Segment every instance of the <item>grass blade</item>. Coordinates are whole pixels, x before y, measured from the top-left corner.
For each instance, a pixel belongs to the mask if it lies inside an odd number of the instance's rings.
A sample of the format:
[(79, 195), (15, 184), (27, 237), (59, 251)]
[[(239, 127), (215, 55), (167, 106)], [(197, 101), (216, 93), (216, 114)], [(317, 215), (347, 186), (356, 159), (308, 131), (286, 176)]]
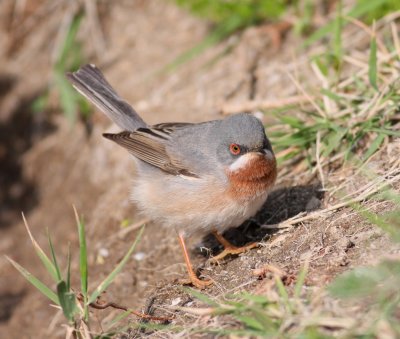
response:
[[(358, 18), (366, 14), (374, 11), (377, 7), (382, 6), (382, 0), (370, 0), (366, 1), (360, 2), (353, 7), (345, 16), (348, 17)], [(334, 19), (327, 24), (316, 31), (304, 42), (303, 47), (307, 47), (319, 40), (327, 35), (332, 32), (335, 24)]]
[(88, 278), (87, 255), (87, 250), (85, 234), (85, 226), (83, 221), (79, 217), (75, 206), (73, 206), (74, 211), (78, 229), (79, 240), (80, 258), (80, 270), (81, 288), (81, 292), (83, 296), (84, 300), (85, 316), (85, 320), (88, 320), (88, 309), (87, 302), (88, 294), (87, 290), (88, 284)]
[(266, 311), (266, 309), (259, 309), (256, 307), (251, 307), (250, 310), (253, 317), (257, 322), (263, 326), (263, 332), (265, 332), (269, 330), (273, 332), (274, 327), (274, 321), (268, 315)]
[(337, 131), (332, 131), (326, 136), (324, 138), (326, 141), (326, 147), (323, 151), (322, 153), (323, 157), (326, 157), (330, 155), (333, 151), (338, 152), (341, 145), (342, 140), (348, 132), (348, 130), (344, 128), (342, 128)]
[(70, 247), (70, 243), (68, 246), (67, 263), (66, 281), (67, 287), (68, 292), (70, 289), (70, 274), (71, 260)]
[(142, 226), (134, 242), (129, 249), (121, 261), (109, 275), (105, 278), (91, 295), (88, 300), (87, 303), (89, 304), (95, 301), (100, 294), (110, 285), (120, 271), (122, 270), (126, 263), (128, 261), (141, 237), (144, 230), (145, 226)]
[(119, 314), (105, 325), (105, 332), (108, 332), (120, 322), (132, 314), (130, 310), (128, 310)]
[(369, 81), (371, 85), (374, 89), (378, 90), (377, 79), (377, 46), (376, 39), (375, 35), (373, 35), (370, 46), (369, 63), (368, 62), (369, 67), (368, 71)]
[(367, 150), (363, 157), (363, 161), (365, 161), (375, 153), (380, 146), (384, 140), (386, 136), (384, 133), (380, 133), (371, 144), (370, 146)]
[(60, 302), (56, 294), (48, 287), (23, 267), (13, 260), (7, 256), (6, 255), (6, 259), (23, 275), (26, 280), (27, 280), (43, 294), (53, 302), (58, 305), (60, 305)]
[(87, 279), (88, 275), (87, 262), (87, 250), (85, 234), (85, 227), (84, 223), (80, 220), (76, 210), (74, 206), (74, 210), (77, 224), (78, 228), (79, 241), (80, 255), (80, 267), (81, 287), (82, 291), (81, 292), (85, 295), (87, 295), (87, 288), (88, 284)]
[(348, 272), (346, 272), (339, 276), (328, 286), (328, 290), (333, 296), (345, 299), (346, 298), (355, 298), (355, 297), (371, 295), (375, 290), (377, 285), (383, 280), (382, 273), (379, 269), (372, 269), (369, 267), (360, 267)]
[(56, 67), (61, 70), (65, 70), (65, 66), (67, 62), (67, 60), (70, 55), (71, 51), (75, 51), (76, 41), (76, 37), (79, 31), (80, 26), (83, 18), (84, 17), (83, 12), (78, 12), (80, 13), (75, 14), (70, 23), (68, 27), (68, 30), (64, 40), (62, 41), (62, 45), (59, 50), (59, 53), (57, 62)]
[(386, 135), (397, 137), (400, 137), (400, 132), (384, 128), (370, 128), (366, 130), (369, 131), (375, 132), (379, 133), (382, 133)]
[(292, 313), (292, 306), (290, 303), (289, 296), (287, 291), (281, 279), (277, 276), (275, 277), (275, 281), (280, 297), (281, 297), (283, 302), (286, 307), (288, 312)]
[(64, 281), (60, 281), (57, 285), (57, 293), (60, 303), (60, 305), (66, 318), (67, 318), (70, 323), (73, 323), (75, 314), (78, 312), (78, 308), (76, 302), (77, 302), (75, 294), (71, 292), (68, 288), (67, 283)]
[(23, 212), (22, 215), (23, 221), (35, 251), (40, 260), (55, 282), (59, 281), (58, 280), (56, 269), (51, 261), (47, 256), (39, 245), (33, 237), (24, 214)]
[(265, 328), (258, 320), (251, 316), (245, 315), (235, 315), (235, 318), (242, 322), (245, 326), (253, 330), (260, 331), (264, 331), (265, 329)]
[(333, 44), (334, 56), (339, 67), (339, 69), (342, 62), (342, 39), (341, 41), (342, 35), (342, 1), (339, 1), (337, 5), (337, 10), (336, 17), (334, 23), (334, 40)]
[[(388, 221), (387, 218), (380, 216), (379, 215), (364, 208), (363, 208), (359, 205), (353, 205), (353, 208), (360, 213), (360, 215), (373, 224), (377, 226), (390, 235), (393, 241), (398, 242), (400, 242), (400, 232), (398, 224), (394, 223), (393, 221), (391, 222)], [(398, 219), (398, 215), (397, 218), (395, 219)]]
[(259, 295), (253, 294), (246, 292), (240, 295), (246, 300), (253, 302), (260, 305), (264, 305), (270, 303), (270, 300), (264, 295)]
[(294, 288), (294, 297), (298, 299), (301, 295), (302, 288), (304, 284), (305, 280), (308, 271), (309, 265), (309, 263), (310, 262), (306, 261), (299, 274)]
[(61, 275), (57, 261), (54, 249), (50, 235), (47, 229), (47, 234), (50, 248), (52, 256), (53, 264), (55, 268), (57, 276), (57, 281), (61, 281), (62, 279)]
[(54, 72), (54, 80), (56, 85), (59, 92), (59, 97), (60, 103), (65, 115), (72, 125), (75, 121), (78, 109), (78, 103), (77, 105), (78, 98), (73, 88), (65, 78), (65, 72), (56, 70)]
[(325, 88), (322, 88), (321, 91), (322, 94), (330, 99), (339, 103), (344, 99), (339, 95)]
[(184, 288), (185, 291), (196, 298), (205, 303), (209, 305), (214, 307), (218, 307), (218, 303), (213, 300), (207, 296), (198, 291), (191, 288)]

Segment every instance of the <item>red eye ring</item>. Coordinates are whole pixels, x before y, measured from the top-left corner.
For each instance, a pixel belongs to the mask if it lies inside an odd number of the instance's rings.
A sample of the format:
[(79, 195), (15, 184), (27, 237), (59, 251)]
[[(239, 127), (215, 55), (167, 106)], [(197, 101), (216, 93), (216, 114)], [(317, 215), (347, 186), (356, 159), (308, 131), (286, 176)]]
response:
[(241, 153), (241, 149), (240, 146), (234, 143), (232, 144), (231, 144), (229, 148), (230, 152), (234, 155), (239, 155)]

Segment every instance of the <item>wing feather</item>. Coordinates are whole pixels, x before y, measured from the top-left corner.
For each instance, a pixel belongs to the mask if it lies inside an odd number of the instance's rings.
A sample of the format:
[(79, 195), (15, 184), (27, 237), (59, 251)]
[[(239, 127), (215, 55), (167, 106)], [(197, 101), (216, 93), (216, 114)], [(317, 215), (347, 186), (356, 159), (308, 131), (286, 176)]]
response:
[(140, 128), (133, 132), (126, 131), (115, 134), (111, 134), (109, 133), (103, 134), (104, 137), (113, 141), (125, 148), (133, 155), (139, 159), (168, 173), (174, 175), (181, 175), (199, 178), (199, 176), (186, 167), (182, 165), (180, 161), (169, 154), (166, 147), (166, 144), (175, 130), (191, 124), (170, 124), (157, 125), (152, 128)]

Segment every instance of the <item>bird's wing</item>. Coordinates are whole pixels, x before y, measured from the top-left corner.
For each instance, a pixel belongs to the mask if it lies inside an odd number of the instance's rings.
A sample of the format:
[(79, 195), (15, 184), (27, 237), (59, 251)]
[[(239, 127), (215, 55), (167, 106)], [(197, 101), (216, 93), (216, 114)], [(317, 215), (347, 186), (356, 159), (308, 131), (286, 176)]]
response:
[(159, 168), (165, 172), (174, 175), (181, 175), (198, 178), (200, 176), (186, 166), (182, 164), (177, 157), (169, 153), (167, 149), (168, 142), (176, 131), (192, 124), (185, 123), (165, 123), (146, 128), (140, 128), (133, 132), (126, 131), (115, 134), (103, 134), (103, 136), (115, 142), (129, 151), (133, 155), (139, 159), (149, 164)]

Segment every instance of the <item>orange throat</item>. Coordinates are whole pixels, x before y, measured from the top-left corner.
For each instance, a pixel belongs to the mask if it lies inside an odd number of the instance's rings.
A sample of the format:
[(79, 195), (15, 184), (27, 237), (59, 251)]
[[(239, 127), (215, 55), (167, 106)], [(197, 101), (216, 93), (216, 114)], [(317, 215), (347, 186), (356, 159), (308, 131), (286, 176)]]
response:
[(266, 194), (273, 185), (277, 176), (277, 170), (276, 161), (275, 156), (269, 157), (260, 154), (250, 153), (243, 156), (247, 158), (238, 166), (226, 168), (226, 172), (229, 182), (229, 195), (236, 199), (248, 199), (252, 197), (258, 197), (259, 195)]

